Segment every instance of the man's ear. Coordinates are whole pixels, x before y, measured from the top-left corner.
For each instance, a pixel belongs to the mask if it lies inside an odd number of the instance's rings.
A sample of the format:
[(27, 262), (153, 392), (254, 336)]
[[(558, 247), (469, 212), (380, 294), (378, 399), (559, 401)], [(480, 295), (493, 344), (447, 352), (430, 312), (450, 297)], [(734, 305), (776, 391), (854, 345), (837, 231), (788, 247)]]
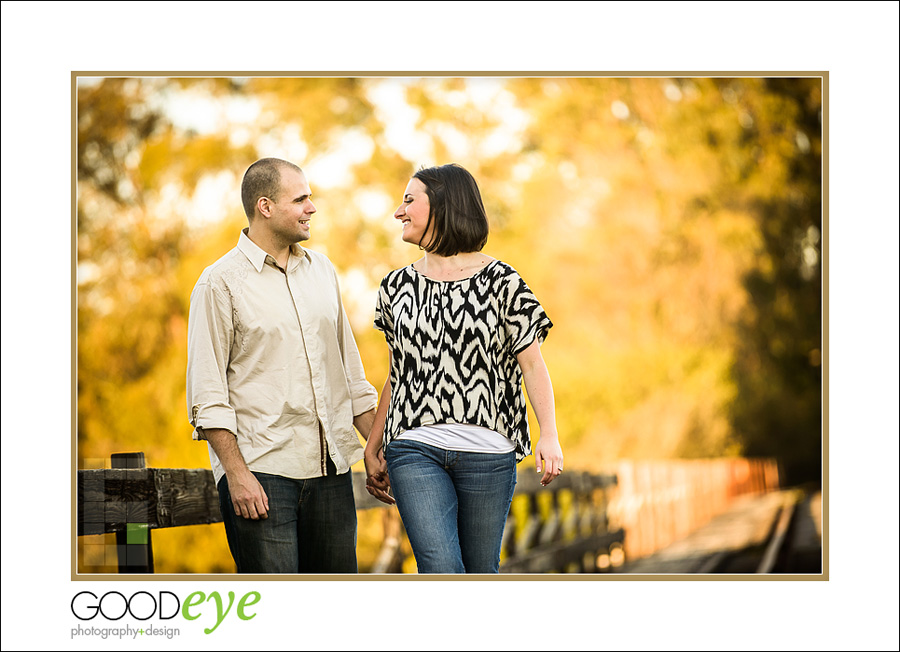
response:
[(263, 216), (268, 218), (271, 214), (271, 203), (269, 199), (265, 197), (259, 197), (257, 201), (256, 207), (258, 212)]

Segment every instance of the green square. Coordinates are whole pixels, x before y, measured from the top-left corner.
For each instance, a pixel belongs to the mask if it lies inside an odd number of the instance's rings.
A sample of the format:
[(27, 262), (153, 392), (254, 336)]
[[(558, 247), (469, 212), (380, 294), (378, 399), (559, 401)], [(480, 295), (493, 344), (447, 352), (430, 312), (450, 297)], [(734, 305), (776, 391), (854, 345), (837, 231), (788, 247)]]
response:
[(148, 542), (149, 527), (147, 523), (126, 523), (126, 544), (142, 544), (146, 545)]

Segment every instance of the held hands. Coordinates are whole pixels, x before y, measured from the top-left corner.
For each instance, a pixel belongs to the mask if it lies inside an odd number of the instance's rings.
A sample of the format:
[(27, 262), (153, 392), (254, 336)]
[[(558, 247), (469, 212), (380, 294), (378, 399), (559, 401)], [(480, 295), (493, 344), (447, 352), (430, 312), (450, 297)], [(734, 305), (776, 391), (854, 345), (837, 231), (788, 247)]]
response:
[(255, 520), (268, 519), (268, 499), (264, 490), (252, 472), (247, 469), (242, 472), (232, 473), (226, 473), (229, 491), (236, 515)]
[(364, 460), (367, 474), (366, 487), (367, 491), (374, 497), (380, 501), (389, 505), (395, 504), (395, 500), (390, 493), (390, 483), (384, 458), (382, 449), (379, 447), (377, 451), (373, 451), (367, 446), (365, 451)]
[(535, 447), (534, 453), (536, 464), (536, 469), (538, 473), (543, 473), (541, 480), (541, 485), (546, 486), (562, 473), (563, 467), (563, 455), (557, 437), (551, 437), (542, 435)]

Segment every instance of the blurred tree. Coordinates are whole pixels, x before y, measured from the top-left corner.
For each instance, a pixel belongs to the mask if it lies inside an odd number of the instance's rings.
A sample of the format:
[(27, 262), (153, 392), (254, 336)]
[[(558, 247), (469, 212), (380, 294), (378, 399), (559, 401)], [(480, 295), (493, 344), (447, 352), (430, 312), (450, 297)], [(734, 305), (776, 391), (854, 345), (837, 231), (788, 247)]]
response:
[[(727, 407), (735, 392), (727, 377), (732, 355), (732, 322), (745, 299), (739, 280), (752, 261), (746, 250), (753, 237), (753, 225), (746, 215), (714, 205), (703, 209), (698, 199), (704, 192), (714, 197), (732, 183), (726, 158), (741, 129), (709, 82), (699, 80), (615, 79), (512, 80), (510, 87), (532, 114), (525, 153), (526, 177), (510, 230), (514, 247), (541, 253), (524, 258), (522, 265), (536, 284), (545, 284), (548, 307), (557, 315), (558, 334), (567, 344), (558, 350), (548, 345), (563, 426), (574, 444), (575, 459), (596, 463), (623, 457), (713, 456), (738, 452), (727, 417)], [(717, 124), (727, 139), (722, 147), (696, 135), (704, 124)]]
[[(822, 271), (821, 260), (822, 218), (822, 87), (818, 79), (770, 79), (765, 81), (766, 101), (751, 106), (758, 138), (777, 142), (780, 147), (757, 150), (761, 166), (780, 170), (771, 191), (744, 199), (757, 221), (762, 238), (761, 264), (748, 272), (744, 282), (752, 299), (738, 324), (737, 354), (733, 374), (740, 396), (733, 404), (734, 426), (746, 455), (773, 456), (780, 461), (787, 483), (822, 482)], [(777, 162), (764, 159), (777, 157)]]
[[(820, 454), (821, 375), (819, 371), (821, 315), (818, 239), (820, 231), (820, 81), (813, 79), (515, 79), (507, 85), (531, 115), (520, 165), (521, 191), (503, 240), (518, 257), (533, 285), (541, 286), (567, 345), (561, 350), (548, 345), (546, 355), (552, 361), (561, 423), (579, 459), (598, 460), (622, 457), (691, 457), (733, 454), (776, 456), (792, 470), (806, 464), (811, 477), (818, 477)], [(521, 257), (529, 249), (539, 255)]]
[[(111, 452), (142, 450), (152, 466), (198, 467), (208, 464), (205, 447), (193, 444), (184, 415), (184, 372), (187, 305), (181, 267), (192, 245), (186, 215), (177, 208), (190, 204), (185, 198), (173, 209), (166, 197), (175, 187), (182, 197), (189, 198), (202, 175), (232, 165), (236, 156), (247, 158), (247, 152), (233, 152), (222, 136), (205, 137), (176, 127), (154, 99), (180, 85), (171, 79), (106, 79), (79, 86), (77, 96), (78, 159), (77, 286), (78, 367), (77, 371), (79, 468), (107, 465)], [(159, 571), (227, 570), (230, 564), (226, 545), (208, 528), (186, 528), (163, 533), (160, 539), (172, 541), (173, 558), (161, 552)]]

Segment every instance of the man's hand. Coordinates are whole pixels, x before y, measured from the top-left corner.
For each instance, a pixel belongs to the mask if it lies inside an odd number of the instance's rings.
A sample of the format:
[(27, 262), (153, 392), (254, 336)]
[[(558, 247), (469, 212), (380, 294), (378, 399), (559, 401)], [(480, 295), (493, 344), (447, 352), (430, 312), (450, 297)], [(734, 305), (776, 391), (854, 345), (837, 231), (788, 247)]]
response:
[(251, 471), (247, 470), (243, 472), (226, 473), (229, 491), (236, 515), (255, 520), (268, 518), (268, 499), (263, 488)]
[(229, 491), (236, 515), (255, 520), (264, 519), (268, 516), (268, 499), (263, 488), (247, 466), (241, 454), (234, 435), (230, 431), (223, 429), (207, 429), (203, 432), (218, 457), (224, 468)]
[[(367, 433), (364, 459), (367, 475), (366, 487), (368, 492), (377, 499), (385, 504), (392, 505), (396, 502), (390, 492), (390, 481), (387, 471), (387, 466), (383, 453), (383, 434), (387, 411), (390, 402), (391, 388), (389, 374), (385, 380), (377, 410), (369, 423), (371, 430)], [(389, 356), (388, 369), (391, 369), (391, 361)]]

